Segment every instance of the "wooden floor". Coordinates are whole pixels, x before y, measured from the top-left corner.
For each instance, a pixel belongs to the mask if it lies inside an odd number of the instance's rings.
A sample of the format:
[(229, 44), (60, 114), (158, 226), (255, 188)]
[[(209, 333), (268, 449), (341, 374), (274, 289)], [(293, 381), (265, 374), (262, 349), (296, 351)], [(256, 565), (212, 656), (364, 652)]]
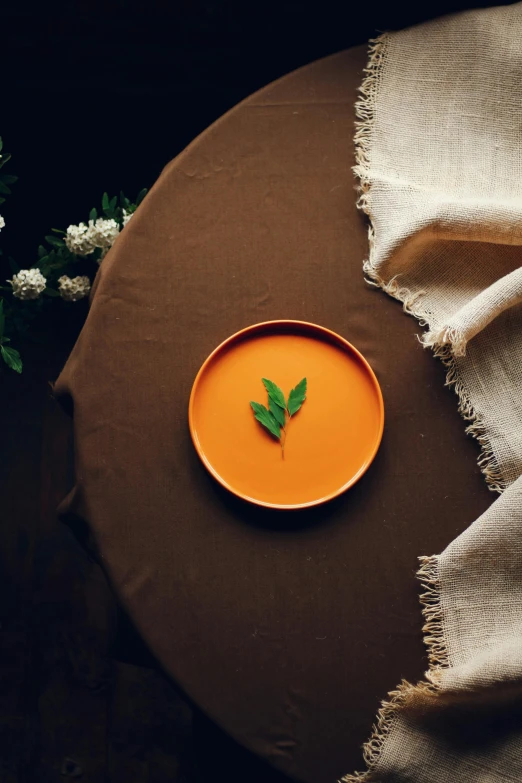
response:
[(84, 531), (72, 531), (57, 519), (56, 508), (71, 486), (73, 474), (72, 424), (54, 399), (50, 381), (56, 378), (80, 327), (81, 317), (64, 331), (40, 334), (47, 347), (37, 344), (24, 345), (25, 370), (21, 376), (4, 372), (0, 377), (1, 444), (0, 611), (0, 783), (61, 783), (69, 778), (88, 783), (198, 783), (215, 777), (220, 769), (228, 782), (277, 783), (284, 780), (237, 746), (191, 707), (163, 674), (118, 606), (101, 570), (77, 539)]

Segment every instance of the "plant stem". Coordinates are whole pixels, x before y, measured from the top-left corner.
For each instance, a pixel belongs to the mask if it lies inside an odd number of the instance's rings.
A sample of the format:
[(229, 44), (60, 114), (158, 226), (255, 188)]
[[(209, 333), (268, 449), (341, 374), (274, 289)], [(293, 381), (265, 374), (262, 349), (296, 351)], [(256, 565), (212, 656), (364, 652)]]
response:
[(287, 412), (285, 408), (285, 414), (286, 426), (283, 426), (284, 438), (285, 439), (281, 438), (280, 440), (282, 452), (282, 459), (285, 460), (285, 449), (287, 434), (287, 429), (290, 417), (286, 418), (287, 416)]

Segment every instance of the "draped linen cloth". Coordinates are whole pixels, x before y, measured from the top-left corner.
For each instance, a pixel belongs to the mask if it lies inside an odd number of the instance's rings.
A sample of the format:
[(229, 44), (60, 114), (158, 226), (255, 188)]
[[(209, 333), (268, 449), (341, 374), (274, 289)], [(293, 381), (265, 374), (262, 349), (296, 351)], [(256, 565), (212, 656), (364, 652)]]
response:
[(396, 298), (427, 328), (422, 340), (447, 366), (447, 384), (454, 386), (467, 429), (480, 443), (479, 463), (491, 490), (501, 493), (488, 510), (439, 555), (422, 557), (419, 573), (429, 667), (425, 681), (417, 684), (402, 682), (383, 704), (365, 752), (368, 769), (342, 779), (383, 783), (492, 783), (522, 780), (522, 4), (461, 13), (381, 37), (370, 43), (369, 62), (357, 107), (356, 170), (360, 183), (360, 205), (370, 218), (370, 253), (364, 267), (368, 280)]

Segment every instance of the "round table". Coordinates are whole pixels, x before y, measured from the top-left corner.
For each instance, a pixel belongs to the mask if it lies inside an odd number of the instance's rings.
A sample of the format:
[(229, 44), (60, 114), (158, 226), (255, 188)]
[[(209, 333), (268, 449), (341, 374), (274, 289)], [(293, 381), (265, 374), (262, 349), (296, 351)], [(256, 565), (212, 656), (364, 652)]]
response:
[[(360, 747), (368, 736), (380, 700), (404, 677), (415, 681), (427, 666), (421, 636), (422, 625), (415, 574), (418, 555), (437, 553), (486, 508), (491, 498), (476, 465), (477, 445), (466, 437), (453, 393), (444, 387), (444, 369), (416, 340), (417, 325), (397, 303), (363, 281), (362, 262), (368, 250), (365, 218), (357, 211), (353, 164), (354, 103), (366, 55), (359, 47), (306, 66), (261, 90), (215, 123), (168, 166), (101, 265), (86, 326), (56, 386), (61, 397), (74, 404), (77, 484), (66, 506), (90, 526), (115, 589), (162, 666), (196, 704), (227, 733), (288, 776), (307, 783), (327, 783), (363, 765)], [(387, 414), (383, 442), (373, 465), (353, 489), (324, 507), (285, 514), (251, 506), (229, 495), (207, 474), (190, 441), (186, 410), (193, 380), (204, 358), (228, 335), (252, 323), (281, 318), (313, 321), (340, 333), (365, 354), (380, 380)]]

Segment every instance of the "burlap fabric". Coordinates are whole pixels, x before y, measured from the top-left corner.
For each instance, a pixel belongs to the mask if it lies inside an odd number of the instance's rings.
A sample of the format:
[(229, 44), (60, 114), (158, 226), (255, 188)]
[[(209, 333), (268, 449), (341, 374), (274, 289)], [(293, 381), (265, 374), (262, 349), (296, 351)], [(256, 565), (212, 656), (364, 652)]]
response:
[(428, 327), (423, 341), (446, 363), (448, 383), (454, 385), (468, 429), (482, 444), (480, 464), (490, 488), (504, 494), (440, 555), (421, 558), (422, 599), (430, 667), (424, 682), (414, 685), (403, 682), (383, 706), (365, 754), (369, 770), (344, 779), (390, 783), (471, 783), (522, 780), (522, 427), (522, 194), (522, 4), (446, 17), (399, 33), (386, 34), (371, 43), (369, 63), (358, 107), (357, 168), (361, 186), (360, 205), (370, 217), (370, 254), (364, 268), (369, 279), (402, 302), (405, 308)]

